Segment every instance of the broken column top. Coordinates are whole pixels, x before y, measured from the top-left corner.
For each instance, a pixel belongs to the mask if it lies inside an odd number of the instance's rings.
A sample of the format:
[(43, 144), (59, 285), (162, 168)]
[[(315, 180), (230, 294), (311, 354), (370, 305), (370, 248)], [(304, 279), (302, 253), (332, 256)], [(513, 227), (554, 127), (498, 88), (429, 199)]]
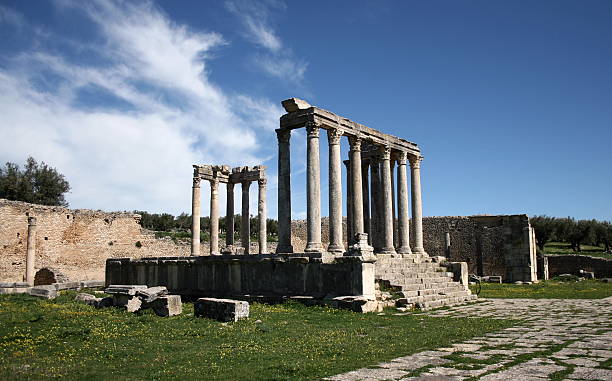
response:
[(297, 98), (292, 98), (282, 101), (282, 105), (284, 108), (288, 113), (293, 112), (300, 110), (304, 110), (312, 107), (309, 103), (301, 99)]

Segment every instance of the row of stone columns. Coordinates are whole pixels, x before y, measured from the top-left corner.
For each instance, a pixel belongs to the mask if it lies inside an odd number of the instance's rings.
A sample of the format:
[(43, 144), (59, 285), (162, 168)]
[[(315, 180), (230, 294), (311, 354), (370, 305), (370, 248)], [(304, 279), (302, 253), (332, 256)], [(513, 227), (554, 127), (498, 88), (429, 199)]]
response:
[[(363, 162), (361, 149), (362, 139), (358, 136), (348, 136), (350, 147), (347, 169), (347, 229), (349, 244), (353, 244), (353, 237), (358, 233), (368, 233), (370, 243), (381, 253), (393, 253), (398, 252), (403, 254), (424, 253), (422, 238), (422, 215), (420, 177), (420, 156), (408, 156), (408, 152), (394, 152), (398, 158), (392, 158), (392, 149), (387, 146), (380, 147), (380, 158), (371, 163)], [(306, 126), (307, 136), (307, 239), (306, 252), (325, 252), (321, 242), (320, 183), (319, 126), (309, 122)], [(342, 192), (340, 142), (342, 131), (335, 129), (328, 129), (329, 159), (329, 212), (330, 218), (329, 231), (330, 243), (327, 252), (345, 252), (342, 237)], [(281, 253), (294, 252), (291, 243), (290, 137), (290, 130), (280, 128), (277, 132), (279, 147), (279, 185), (278, 189), (279, 241), (277, 252)], [(409, 239), (407, 165), (409, 159), (411, 164), (413, 227), (415, 247), (411, 251)], [(397, 172), (398, 222), (395, 228), (395, 210), (393, 170), (395, 165), (397, 159)], [(372, 171), (369, 177), (368, 168)]]
[[(218, 190), (219, 180), (215, 178), (210, 181), (210, 255), (219, 255), (219, 221)], [(195, 176), (193, 180), (192, 197), (192, 232), (191, 255), (196, 256), (200, 255), (200, 217), (201, 213), (200, 202), (201, 193), (200, 188), (201, 177)], [(258, 198), (259, 236), (259, 254), (267, 253), (267, 242), (266, 191), (266, 178), (258, 179), (259, 190)], [(245, 254), (249, 254), (250, 244), (250, 225), (249, 190), (251, 181), (241, 181), (242, 189), (241, 242)], [(234, 240), (234, 183), (227, 183), (226, 230), (226, 249), (233, 252)]]

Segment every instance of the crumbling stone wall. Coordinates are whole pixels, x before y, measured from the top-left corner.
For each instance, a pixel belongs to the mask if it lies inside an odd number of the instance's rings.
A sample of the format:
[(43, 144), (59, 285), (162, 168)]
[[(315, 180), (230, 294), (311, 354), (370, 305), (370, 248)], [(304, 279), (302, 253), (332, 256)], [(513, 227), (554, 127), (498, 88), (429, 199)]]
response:
[(451, 251), (450, 260), (468, 262), (469, 272), (480, 275), (500, 275), (504, 281), (512, 282), (517, 281), (533, 281), (537, 279), (536, 269), (537, 265), (534, 229), (529, 225), (529, 219), (527, 215), (499, 215), (492, 216), (427, 217), (423, 219), (424, 241), (424, 248), (430, 256), (445, 256), (445, 234), (450, 232), (451, 240)]
[(605, 278), (612, 277), (612, 260), (610, 259), (580, 255), (546, 255), (549, 276), (551, 277), (563, 274), (569, 274), (580, 275), (580, 270), (582, 270), (594, 273), (596, 278)]
[(74, 210), (61, 207), (44, 206), (0, 199), (0, 281), (21, 281), (25, 272), (25, 266), (28, 216), (37, 216), (36, 253), (36, 270), (46, 267), (56, 269), (73, 280), (104, 279), (105, 259), (110, 258), (128, 257), (137, 258), (148, 256), (182, 256), (189, 255), (189, 243), (176, 243), (168, 239), (156, 239), (154, 233), (140, 227), (139, 216), (125, 212), (111, 213), (89, 210)]

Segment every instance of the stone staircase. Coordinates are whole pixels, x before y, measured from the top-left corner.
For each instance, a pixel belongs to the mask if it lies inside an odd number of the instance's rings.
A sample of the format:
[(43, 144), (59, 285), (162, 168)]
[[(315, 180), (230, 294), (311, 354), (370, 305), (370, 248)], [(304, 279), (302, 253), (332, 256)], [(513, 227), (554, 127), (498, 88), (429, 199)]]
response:
[(412, 255), (408, 257), (400, 258), (389, 255), (378, 254), (375, 271), (375, 276), (379, 289), (391, 292), (394, 296), (396, 306), (400, 307), (415, 308), (426, 310), (439, 307), (455, 305), (476, 300), (478, 296), (471, 294), (470, 290), (459, 282), (453, 280), (453, 274), (439, 263), (434, 262), (432, 258), (426, 255)]

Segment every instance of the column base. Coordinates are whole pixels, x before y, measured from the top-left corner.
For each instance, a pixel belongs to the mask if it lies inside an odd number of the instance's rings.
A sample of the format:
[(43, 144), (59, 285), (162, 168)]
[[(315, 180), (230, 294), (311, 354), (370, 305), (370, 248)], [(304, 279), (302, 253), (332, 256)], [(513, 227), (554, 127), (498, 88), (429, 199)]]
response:
[(415, 247), (417, 248), (412, 249), (412, 253), (415, 254), (427, 255), (427, 254), (424, 249), (425, 248), (419, 247)]
[(309, 242), (306, 247), (305, 249), (305, 253), (320, 253), (325, 252), (325, 250), (320, 242)]
[(396, 250), (398, 254), (412, 254), (412, 251), (410, 247), (406, 246), (407, 247), (400, 247)]
[(329, 252), (341, 253), (345, 251), (344, 246), (341, 244), (330, 244), (327, 249), (328, 253)]
[(277, 247), (276, 252), (277, 254), (286, 253), (293, 253), (294, 251), (292, 245), (283, 245), (279, 244)]
[(394, 248), (392, 247), (383, 247), (376, 253), (385, 254), (395, 254), (396, 252)]

